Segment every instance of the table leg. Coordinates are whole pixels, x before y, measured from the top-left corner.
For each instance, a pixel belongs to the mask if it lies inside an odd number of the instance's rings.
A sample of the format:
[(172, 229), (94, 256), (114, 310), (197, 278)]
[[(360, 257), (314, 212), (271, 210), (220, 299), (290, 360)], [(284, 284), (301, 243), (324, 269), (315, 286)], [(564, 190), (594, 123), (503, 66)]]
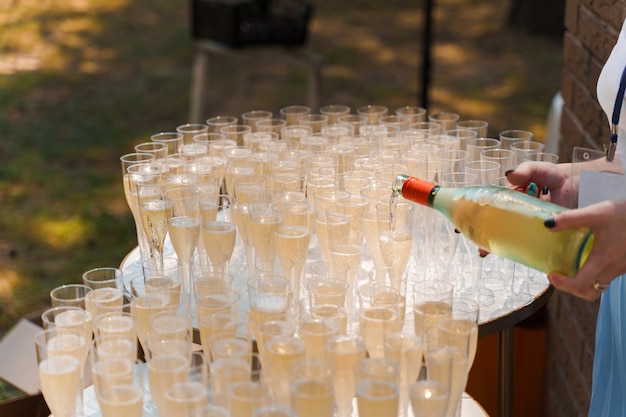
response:
[(190, 95), (190, 106), (189, 123), (203, 123), (206, 118), (204, 112), (203, 104), (208, 75), (207, 74), (209, 62), (208, 51), (204, 51), (200, 47), (196, 47), (196, 51), (192, 71)]
[(512, 417), (513, 413), (513, 375), (514, 327), (512, 326), (499, 331), (498, 338), (498, 403), (499, 417)]

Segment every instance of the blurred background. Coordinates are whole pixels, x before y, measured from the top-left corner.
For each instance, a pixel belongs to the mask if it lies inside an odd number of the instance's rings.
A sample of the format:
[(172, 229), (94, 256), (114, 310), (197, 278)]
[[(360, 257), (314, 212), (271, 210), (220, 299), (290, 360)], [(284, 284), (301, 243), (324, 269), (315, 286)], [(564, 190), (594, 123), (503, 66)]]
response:
[[(97, 266), (117, 266), (136, 243), (134, 224), (123, 195), (120, 156), (159, 131), (171, 131), (188, 121), (191, 74), (195, 50), (190, 33), (190, 14), (187, 2), (137, 0), (0, 0), (0, 337), (23, 315), (49, 306), (49, 290), (63, 283), (80, 282), (82, 272)], [(558, 25), (555, 37), (514, 20), (521, 14), (512, 0), (436, 0), (433, 10), (432, 64), (428, 111), (454, 111), (464, 119), (487, 119), (491, 138), (507, 128), (533, 130), (536, 140), (546, 140), (546, 119), (553, 98), (560, 88), (562, 43)], [(405, 105), (420, 105), (425, 0), (357, 0), (347, 1), (315, 0), (306, 47), (324, 60), (320, 104), (346, 104), (353, 109), (370, 104), (387, 106), (391, 111)], [(239, 116), (245, 111), (261, 109), (277, 113), (282, 106), (306, 102), (307, 75), (304, 69), (294, 66), (276, 51), (270, 50), (252, 60), (226, 58), (211, 61), (209, 92), (205, 97), (205, 118), (218, 114)]]

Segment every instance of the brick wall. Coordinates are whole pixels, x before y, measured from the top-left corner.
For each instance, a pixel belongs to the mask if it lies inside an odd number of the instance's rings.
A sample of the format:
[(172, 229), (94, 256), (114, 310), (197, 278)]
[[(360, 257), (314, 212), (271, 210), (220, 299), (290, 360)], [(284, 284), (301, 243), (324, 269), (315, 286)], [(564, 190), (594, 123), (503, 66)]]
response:
[[(600, 149), (609, 136), (608, 121), (597, 101), (596, 92), (596, 83), (603, 64), (609, 55), (620, 30), (624, 13), (624, 0), (567, 0), (565, 14), (565, 27), (563, 57), (562, 93), (564, 101), (561, 129), (562, 137), (559, 150), (562, 160), (570, 161), (574, 145)], [(548, 310), (546, 367), (545, 371), (543, 415), (547, 417), (586, 416), (590, 399), (595, 327), (598, 303), (590, 303), (567, 294), (556, 292), (551, 299)]]
[(596, 83), (604, 62), (610, 54), (621, 27), (624, 4), (622, 0), (567, 0), (565, 12), (565, 27), (563, 55), (564, 66), (562, 80), (562, 92), (564, 103), (561, 129), (562, 137), (559, 150), (562, 160), (571, 160), (573, 146), (583, 146), (600, 149), (610, 135), (608, 121), (597, 101), (596, 92)]

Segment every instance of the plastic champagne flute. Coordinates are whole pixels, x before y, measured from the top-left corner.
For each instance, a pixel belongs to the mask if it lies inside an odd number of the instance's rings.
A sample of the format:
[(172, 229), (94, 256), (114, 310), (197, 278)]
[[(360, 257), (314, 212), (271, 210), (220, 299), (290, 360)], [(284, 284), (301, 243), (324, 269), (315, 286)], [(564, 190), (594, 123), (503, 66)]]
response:
[(138, 205), (141, 219), (141, 223), (148, 238), (149, 245), (151, 250), (151, 257), (155, 259), (156, 265), (162, 265), (162, 261), (166, 236), (168, 232), (168, 220), (173, 214), (173, 203), (164, 198), (161, 178), (161, 174), (157, 175), (143, 176), (136, 181)]
[(200, 208), (199, 204), (202, 192), (199, 188), (191, 187), (176, 187), (165, 191), (164, 196), (165, 200), (170, 202), (172, 209), (171, 216), (167, 220), (167, 228), (172, 245), (180, 261), (182, 274), (180, 278), (182, 285), (182, 290), (189, 294), (191, 290), (191, 277), (190, 266), (191, 258), (196, 250), (200, 234)]
[(84, 359), (82, 346), (87, 345), (84, 337), (78, 333), (70, 331), (58, 332), (55, 328), (39, 332), (34, 339), (37, 353), (39, 381), (42, 394), (51, 412), (58, 417), (73, 417), (82, 415), (83, 407), (83, 381), (82, 374)]

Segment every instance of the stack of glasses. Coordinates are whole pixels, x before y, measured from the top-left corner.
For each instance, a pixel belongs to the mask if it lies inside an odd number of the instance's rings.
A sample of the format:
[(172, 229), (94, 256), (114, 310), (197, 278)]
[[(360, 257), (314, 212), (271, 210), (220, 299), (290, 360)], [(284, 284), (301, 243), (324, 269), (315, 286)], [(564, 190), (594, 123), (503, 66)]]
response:
[[(83, 374), (93, 377), (94, 396), (83, 403), (91, 409), (100, 409), (103, 416), (182, 416), (404, 416), (460, 416), (462, 395), (476, 350), (478, 325), (487, 308), (495, 314), (530, 300), (533, 271), (493, 256), (483, 259), (476, 255), (476, 247), (455, 232), (441, 215), (402, 199), (391, 202), (391, 183), (398, 174), (409, 173), (446, 186), (501, 184), (505, 171), (527, 159), (555, 161), (527, 131), (503, 131), (497, 139), (487, 137), (487, 121), (459, 119), (458, 114), (447, 112), (429, 114), (420, 107), (403, 107), (390, 114), (385, 106), (364, 106), (352, 114), (349, 106), (329, 105), (312, 114), (310, 107), (293, 105), (280, 109), (280, 117), (259, 109), (241, 115), (212, 117), (203, 124), (186, 124), (156, 135), (121, 157), (125, 195), (135, 220), (138, 243), (136, 262), (142, 271), (134, 275), (113, 267), (86, 272), (83, 285), (62, 286), (51, 293), (53, 307), (43, 314), (47, 329), (37, 338), (42, 392), (55, 417), (82, 416)], [(198, 336), (201, 347), (193, 348), (194, 331)]]

